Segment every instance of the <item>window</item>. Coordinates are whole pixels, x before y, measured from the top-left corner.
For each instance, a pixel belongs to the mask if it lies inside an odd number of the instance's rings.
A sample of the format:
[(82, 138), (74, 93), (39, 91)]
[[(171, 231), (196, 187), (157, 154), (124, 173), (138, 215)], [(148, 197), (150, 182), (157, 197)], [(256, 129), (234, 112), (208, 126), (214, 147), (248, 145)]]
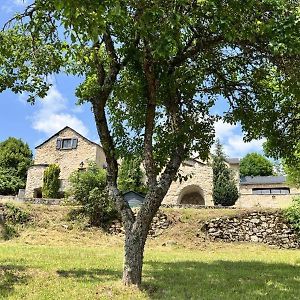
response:
[(61, 139), (63, 138), (58, 138), (56, 141), (56, 149), (58, 150), (75, 149), (77, 148), (78, 143), (78, 139), (76, 138), (67, 138)]
[(72, 139), (63, 139), (62, 142), (62, 149), (71, 149), (72, 147)]
[(289, 194), (290, 194), (290, 189), (285, 187), (281, 187), (283, 188), (253, 188), (252, 190), (252, 194), (262, 195), (266, 195), (266, 194), (270, 195), (270, 194), (274, 195)]

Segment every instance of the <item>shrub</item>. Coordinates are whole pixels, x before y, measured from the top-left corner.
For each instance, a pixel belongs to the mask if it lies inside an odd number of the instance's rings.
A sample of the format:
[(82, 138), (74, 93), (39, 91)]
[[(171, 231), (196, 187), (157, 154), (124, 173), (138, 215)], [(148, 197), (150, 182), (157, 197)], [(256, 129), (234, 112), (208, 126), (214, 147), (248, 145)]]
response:
[(44, 172), (43, 183), (42, 192), (43, 198), (59, 198), (60, 194), (59, 192), (60, 184), (59, 177), (60, 173), (60, 169), (58, 165), (52, 164), (47, 167)]
[(293, 204), (288, 208), (284, 210), (284, 216), (285, 218), (298, 233), (300, 234), (300, 197), (293, 199)]
[(99, 226), (103, 227), (112, 219), (117, 217), (117, 212), (114, 203), (110, 198), (106, 186), (106, 171), (97, 167), (95, 164), (90, 164), (86, 171), (76, 171), (72, 173), (69, 180), (71, 186), (69, 192), (68, 190), (69, 195), (73, 197), (75, 201), (82, 205), (82, 212), (88, 216), (90, 224), (94, 226)]
[(31, 220), (31, 216), (30, 215), (27, 211), (20, 207), (16, 206), (12, 203), (7, 203), (5, 204), (4, 205), (4, 218), (1, 222), (0, 224), (1, 230), (0, 235), (4, 240), (8, 240), (14, 237), (18, 236), (18, 230), (19, 226), (16, 225), (23, 225), (27, 223)]
[(24, 224), (29, 222), (31, 218), (30, 213), (20, 207), (13, 205), (15, 204), (10, 203), (6, 203), (4, 206), (5, 216), (5, 222), (8, 222), (14, 224)]
[(7, 224), (6, 223), (2, 225), (1, 236), (4, 240), (9, 240), (13, 238), (13, 237), (17, 237), (18, 235), (18, 233), (16, 229), (13, 225)]

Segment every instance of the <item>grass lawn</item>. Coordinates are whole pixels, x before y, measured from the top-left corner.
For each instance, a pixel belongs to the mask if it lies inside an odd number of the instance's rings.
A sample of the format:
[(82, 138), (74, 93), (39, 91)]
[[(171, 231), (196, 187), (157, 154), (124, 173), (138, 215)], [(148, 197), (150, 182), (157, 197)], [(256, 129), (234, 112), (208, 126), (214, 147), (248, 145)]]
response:
[[(62, 221), (56, 212), (51, 218), (51, 212), (47, 211), (44, 218), (40, 220), (40, 226), (35, 226), (22, 231), (19, 237), (10, 241), (0, 242), (0, 299), (187, 299), (300, 299), (300, 250), (285, 250), (273, 249), (263, 245), (242, 243), (234, 244), (199, 242), (195, 236), (194, 242), (189, 244), (184, 242), (186, 235), (190, 241), (192, 234), (187, 232), (188, 224), (194, 217), (184, 215), (183, 222), (175, 226), (159, 238), (150, 240), (146, 248), (143, 277), (143, 292), (123, 287), (120, 281), (122, 270), (123, 251), (122, 246), (122, 238), (109, 236), (104, 234), (98, 230), (82, 231), (76, 229), (68, 230), (58, 224)], [(175, 231), (177, 233), (179, 244), (170, 243), (162, 247), (163, 242), (171, 238), (176, 239)]]

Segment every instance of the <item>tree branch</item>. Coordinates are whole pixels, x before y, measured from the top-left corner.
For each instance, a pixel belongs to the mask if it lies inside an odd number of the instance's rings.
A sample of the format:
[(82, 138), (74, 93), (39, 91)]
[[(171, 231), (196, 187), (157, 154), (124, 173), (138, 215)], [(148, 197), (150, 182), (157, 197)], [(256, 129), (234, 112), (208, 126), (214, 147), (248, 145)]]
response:
[(147, 178), (150, 189), (156, 185), (156, 174), (155, 165), (153, 157), (153, 136), (155, 115), (156, 105), (156, 79), (155, 75), (154, 64), (149, 45), (146, 44), (144, 51), (144, 63), (143, 67), (146, 80), (147, 84), (147, 101), (146, 118), (145, 125), (144, 148), (144, 161)]

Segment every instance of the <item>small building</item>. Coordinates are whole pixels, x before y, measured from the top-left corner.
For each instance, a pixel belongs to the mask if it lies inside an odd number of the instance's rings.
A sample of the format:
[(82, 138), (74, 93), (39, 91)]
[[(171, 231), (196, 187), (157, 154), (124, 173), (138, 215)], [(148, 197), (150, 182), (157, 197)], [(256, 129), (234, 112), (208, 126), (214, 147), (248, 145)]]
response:
[(289, 186), (286, 180), (286, 176), (248, 176), (240, 178), (240, 196), (236, 204), (237, 207), (249, 208), (252, 207), (265, 207), (274, 208), (279, 207), (283, 208), (291, 205), (293, 198), (300, 195), (299, 191), (297, 188)]
[(141, 194), (134, 191), (128, 191), (123, 194), (125, 201), (127, 201), (129, 205), (131, 208), (135, 207), (139, 207), (144, 203), (145, 197)]
[(79, 169), (84, 170), (90, 162), (94, 162), (97, 166), (102, 167), (105, 165), (106, 161), (104, 152), (101, 146), (89, 140), (70, 127), (67, 126), (36, 147), (36, 152), (33, 166), (29, 167), (25, 192), (25, 198), (39, 198), (43, 195), (41, 193), (43, 182), (43, 178), (44, 170), (51, 164), (58, 164), (61, 170), (60, 175), (61, 186), (60, 190), (65, 191), (68, 186), (68, 179), (72, 172)]

